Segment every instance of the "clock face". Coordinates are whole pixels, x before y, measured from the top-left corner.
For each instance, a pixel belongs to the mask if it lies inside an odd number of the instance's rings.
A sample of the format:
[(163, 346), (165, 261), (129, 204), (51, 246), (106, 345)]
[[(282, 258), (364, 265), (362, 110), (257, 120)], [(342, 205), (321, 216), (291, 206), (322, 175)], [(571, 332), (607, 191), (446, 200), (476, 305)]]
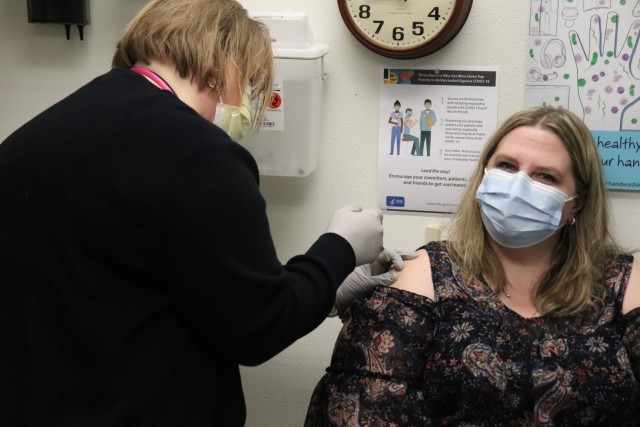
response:
[(370, 50), (387, 57), (403, 59), (417, 58), (435, 52), (452, 40), (465, 23), (471, 8), (472, 0), (338, 0), (339, 8), (344, 22), (355, 37)]

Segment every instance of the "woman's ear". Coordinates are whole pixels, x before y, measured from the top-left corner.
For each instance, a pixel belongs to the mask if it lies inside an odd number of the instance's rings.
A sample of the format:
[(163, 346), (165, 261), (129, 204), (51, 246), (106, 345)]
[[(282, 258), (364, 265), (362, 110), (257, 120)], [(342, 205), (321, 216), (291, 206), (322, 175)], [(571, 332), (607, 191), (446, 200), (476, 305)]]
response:
[(586, 200), (587, 195), (578, 195), (576, 198), (571, 201), (573, 205), (571, 209), (571, 218), (575, 218), (578, 214), (584, 205)]
[(209, 73), (207, 84), (212, 90), (213, 91), (217, 91), (219, 90), (218, 79), (218, 70), (217, 68), (213, 68)]

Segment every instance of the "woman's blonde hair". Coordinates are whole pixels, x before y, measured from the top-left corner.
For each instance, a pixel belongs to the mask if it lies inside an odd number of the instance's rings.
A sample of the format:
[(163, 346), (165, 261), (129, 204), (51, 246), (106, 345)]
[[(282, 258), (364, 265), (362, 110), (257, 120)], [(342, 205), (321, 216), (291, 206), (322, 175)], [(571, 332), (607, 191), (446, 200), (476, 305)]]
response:
[(143, 8), (129, 24), (118, 44), (112, 62), (113, 67), (130, 68), (138, 61), (148, 63), (152, 60), (174, 65), (179, 75), (184, 78), (190, 78), (201, 90), (211, 83), (220, 93), (227, 89), (227, 73), (238, 69), (242, 74), (238, 90), (243, 91), (246, 84), (252, 87), (252, 99), (257, 101), (262, 95), (262, 102), (257, 113), (257, 125), (261, 125), (270, 97), (275, 71), (269, 31), (265, 25), (250, 18), (246, 10), (236, 0), (153, 0)]
[(554, 133), (563, 141), (571, 159), (572, 170), (576, 183), (576, 193), (582, 200), (583, 206), (576, 216), (575, 225), (564, 225), (560, 240), (555, 250), (551, 267), (539, 281), (536, 292), (536, 306), (543, 313), (553, 313), (559, 315), (572, 315), (593, 306), (600, 300), (605, 290), (604, 273), (612, 255), (621, 251), (611, 237), (609, 225), (609, 210), (599, 154), (591, 133), (579, 117), (566, 109), (547, 107), (533, 107), (519, 112), (504, 121), (487, 142), (454, 217), (449, 235), (452, 255), (461, 266), (468, 278), (483, 276), (494, 286), (496, 292), (504, 291), (507, 282), (502, 266), (488, 243), (480, 213), (480, 208), (475, 199), (477, 189), (483, 177), (484, 170), (501, 140), (510, 132), (520, 126), (531, 126), (548, 130)]

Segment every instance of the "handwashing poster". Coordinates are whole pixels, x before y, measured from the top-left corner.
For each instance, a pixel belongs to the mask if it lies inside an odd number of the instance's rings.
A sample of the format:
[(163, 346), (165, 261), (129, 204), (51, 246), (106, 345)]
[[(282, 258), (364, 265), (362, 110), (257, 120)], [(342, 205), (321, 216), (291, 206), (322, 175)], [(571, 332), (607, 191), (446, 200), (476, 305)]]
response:
[(607, 186), (611, 189), (640, 191), (640, 52), (638, 48), (640, 29), (640, 0), (530, 0), (529, 36), (525, 106), (540, 105), (560, 106), (569, 109), (583, 119), (591, 131), (599, 148)]
[(488, 136), (494, 131), (497, 122), (498, 86), (498, 71), (496, 67), (475, 67), (454, 66), (435, 69), (410, 69), (398, 67), (384, 67), (380, 74), (380, 96), (378, 158), (378, 207), (390, 213), (452, 213), (456, 209)]

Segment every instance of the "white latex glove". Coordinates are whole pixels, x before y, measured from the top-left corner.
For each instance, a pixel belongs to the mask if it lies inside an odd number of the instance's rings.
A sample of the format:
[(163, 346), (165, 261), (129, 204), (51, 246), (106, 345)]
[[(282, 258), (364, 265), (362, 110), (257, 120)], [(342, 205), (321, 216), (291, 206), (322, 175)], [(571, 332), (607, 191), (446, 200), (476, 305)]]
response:
[(331, 317), (341, 313), (345, 309), (354, 301), (365, 298), (377, 285), (389, 286), (397, 280), (397, 273), (388, 270), (391, 268), (401, 271), (404, 267), (404, 260), (414, 259), (419, 255), (415, 252), (402, 250), (384, 249), (379, 255), (374, 262), (356, 267), (354, 271), (344, 280), (337, 290), (336, 299), (333, 311), (328, 315)]
[(372, 262), (383, 248), (383, 237), (382, 214), (379, 210), (375, 209), (362, 210), (362, 207), (358, 205), (349, 205), (334, 211), (327, 228), (327, 232), (338, 234), (348, 241), (354, 252), (356, 260), (356, 265), (360, 265)]

